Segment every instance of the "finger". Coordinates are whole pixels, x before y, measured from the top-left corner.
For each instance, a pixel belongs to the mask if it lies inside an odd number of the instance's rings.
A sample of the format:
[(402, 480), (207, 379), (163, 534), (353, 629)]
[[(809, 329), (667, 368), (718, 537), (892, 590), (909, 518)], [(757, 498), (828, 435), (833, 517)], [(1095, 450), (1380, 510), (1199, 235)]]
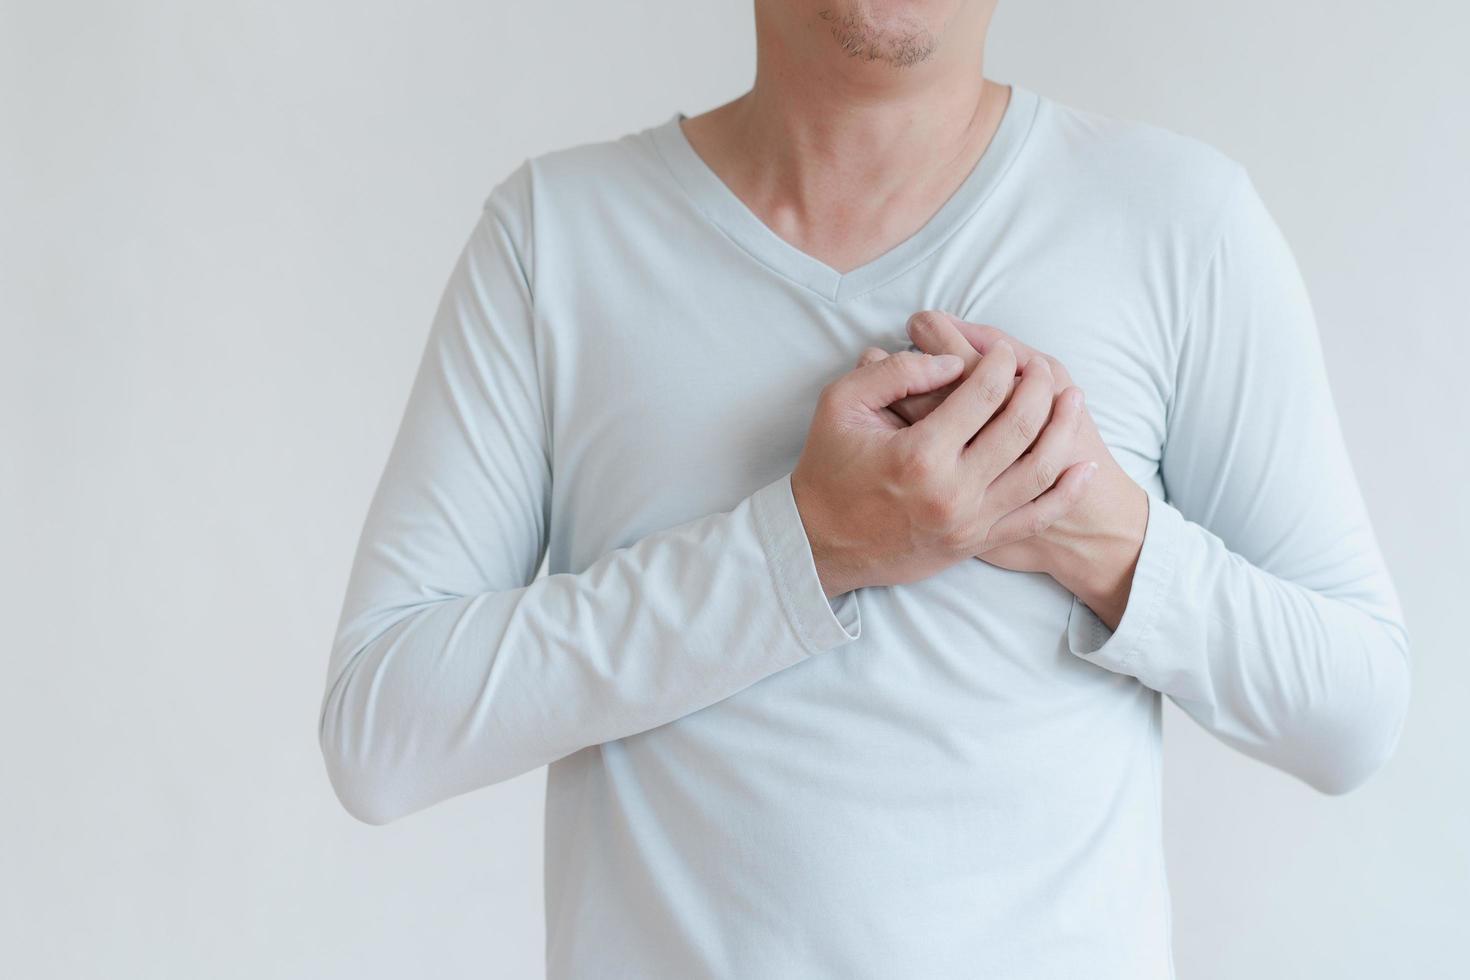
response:
[(1096, 470), (1096, 462), (1080, 461), (1065, 471), (1054, 487), (1035, 499), (1014, 510), (992, 525), (980, 554), (995, 548), (1041, 534), (1068, 513), (1081, 501)]
[(985, 354), (997, 341), (1004, 341), (1011, 344), (1021, 356), (1028, 358), (1037, 352), (1023, 342), (994, 326), (966, 321), (945, 312), (945, 317), (951, 324), (978, 352)]
[(969, 322), (946, 313), (945, 317), (960, 335), (978, 351), (982, 354), (986, 352), (998, 341), (1005, 341), (1015, 349), (1022, 364), (1034, 355), (1046, 358), (1051, 369), (1058, 391), (1074, 383), (1064, 364), (1056, 358), (1025, 343), (994, 326)]
[[(907, 416), (901, 407), (908, 399), (901, 399), (892, 405), (879, 410), (877, 414), (891, 427), (895, 429), (902, 428), (912, 423), (913, 419)], [(889, 356), (889, 352), (882, 348), (871, 346), (862, 350), (856, 367), (863, 367)], [(929, 397), (928, 395), (912, 396), (913, 397)]]
[(899, 351), (855, 369), (832, 383), (832, 396), (843, 402), (855, 403), (875, 413), (905, 396), (929, 391), (954, 379), (962, 368), (962, 359), (949, 355), (932, 355), (907, 351)]
[(890, 409), (899, 415), (909, 424), (915, 423), (929, 414), (953, 391), (958, 382), (953, 382), (932, 392), (910, 396), (891, 405)]
[(1075, 461), (1077, 439), (1083, 414), (1083, 391), (1072, 385), (1054, 397), (1050, 419), (1030, 450), (1022, 455), (989, 484), (986, 494), (987, 500), (994, 504), (995, 512), (1006, 514), (1050, 489), (1065, 468)]
[[(953, 325), (947, 315), (938, 310), (924, 310), (914, 313), (907, 322), (906, 331), (912, 342), (909, 349), (931, 353), (952, 353), (965, 359), (965, 376), (977, 365), (981, 355)], [(911, 425), (927, 416), (952, 392), (955, 384), (939, 390), (907, 398), (891, 407)]]
[(911, 315), (906, 326), (908, 335), (918, 349), (930, 353), (948, 353), (960, 356), (965, 360), (966, 373), (978, 364), (981, 355), (955, 326), (948, 315), (936, 310), (924, 310)]
[[(929, 414), (914, 424), (910, 429), (921, 437), (952, 448), (956, 455), (963, 451), (966, 444), (996, 412), (1009, 394), (1015, 371), (1015, 354), (1007, 344), (999, 343), (994, 346), (989, 354), (983, 356), (973, 371)], [(954, 355), (932, 355), (936, 357), (950, 357)]]
[[(953, 353), (965, 359), (966, 367), (963, 373), (967, 375), (979, 362), (981, 355), (955, 326), (952, 316), (939, 310), (924, 310), (914, 313), (907, 322), (905, 330), (913, 343), (910, 349), (933, 353)], [(893, 410), (911, 424), (929, 415), (952, 391), (953, 385), (937, 391), (908, 398), (893, 406)]]
[(1034, 357), (1026, 363), (1021, 378), (1007, 402), (994, 418), (984, 426), (975, 439), (963, 452), (962, 461), (975, 485), (986, 487), (1016, 461), (1031, 445), (1046, 427), (1055, 396), (1050, 369), (1044, 358)]

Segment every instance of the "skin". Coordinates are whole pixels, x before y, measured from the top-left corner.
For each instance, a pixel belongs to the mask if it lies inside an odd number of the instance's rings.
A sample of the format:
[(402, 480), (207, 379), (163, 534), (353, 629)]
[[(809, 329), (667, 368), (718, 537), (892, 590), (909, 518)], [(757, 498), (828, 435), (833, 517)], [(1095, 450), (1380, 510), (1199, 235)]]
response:
[[(1074, 593), (1114, 629), (1121, 620), (1146, 523), (1147, 495), (1112, 459), (1063, 364), (993, 327), (959, 322), (941, 311), (917, 311), (908, 328), (920, 352), (865, 350), (859, 365), (824, 389), (791, 484), (825, 592), (832, 598), (856, 587), (914, 581), (972, 556), (1009, 569), (1045, 572)], [(1009, 100), (1009, 88), (983, 77), (983, 51), (996, 0), (755, 0), (757, 71), (750, 91), (681, 125), (692, 146), (751, 211), (787, 242), (841, 273), (877, 258), (923, 227), (970, 173), (994, 135)], [(1082, 480), (1094, 461), (1097, 479)]]
[[(1071, 466), (1051, 488), (1038, 495), (1037, 454), (1024, 451), (1050, 414), (1053, 420), (1036, 443), (1049, 443), (1048, 457), (1073, 453), (1081, 405), (1067, 396), (1058, 400), (1045, 359), (1032, 358), (1016, 382), (1017, 359), (1013, 349), (1001, 341), (962, 379), (963, 358), (903, 350), (871, 361), (826, 385), (819, 398), (804, 448), (791, 477), (793, 495), (811, 544), (819, 576), (829, 598), (862, 586), (903, 584), (927, 577), (990, 549), (1025, 542), (1072, 510), (1083, 497), (1094, 466), (1080, 462)], [(902, 400), (948, 386), (953, 390), (919, 420), (910, 425), (889, 407)]]
[[(757, 63), (754, 87), (737, 99), (683, 122), (683, 131), (696, 151), (749, 208), (782, 238), (841, 273), (859, 267), (918, 230), (960, 185), (993, 136), (1009, 97), (1009, 88), (982, 77), (983, 38), (994, 6), (992, 2), (856, 3), (851, 0), (759, 0), (755, 5)], [(929, 52), (922, 60), (906, 65), (920, 50)]]
[[(1031, 540), (983, 552), (977, 557), (1004, 568), (1045, 571), (1089, 606), (1111, 628), (1116, 629), (1125, 609), (1148, 518), (1148, 493), (1127, 474), (1108, 450), (1090, 414), (1082, 410), (1070, 455), (1062, 449), (1054, 457), (1040, 439), (1030, 452), (1044, 456), (1037, 475), (1041, 482), (1080, 459), (1097, 460), (1100, 468), (1086, 495), (1068, 512)], [(933, 354), (952, 353), (964, 359), (963, 378), (976, 368), (986, 352), (1001, 343), (1013, 348), (1024, 363), (1036, 358), (1046, 362), (1059, 389), (1076, 388), (1063, 362), (992, 326), (967, 322), (942, 311), (922, 311), (909, 318), (907, 332), (919, 350)], [(907, 422), (914, 423), (935, 409), (953, 388), (952, 384), (928, 393), (908, 396), (889, 407)], [(872, 346), (859, 355), (859, 367), (883, 359), (889, 353)]]

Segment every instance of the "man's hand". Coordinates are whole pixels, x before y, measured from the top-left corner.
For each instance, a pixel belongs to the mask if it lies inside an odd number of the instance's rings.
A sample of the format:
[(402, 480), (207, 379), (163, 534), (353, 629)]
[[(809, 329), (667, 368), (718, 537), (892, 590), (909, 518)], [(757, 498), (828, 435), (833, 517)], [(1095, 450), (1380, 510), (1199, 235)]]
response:
[[(902, 350), (854, 369), (823, 388), (803, 451), (790, 480), (826, 595), (831, 598), (861, 586), (901, 584), (925, 578), (974, 555), (1035, 535), (1061, 518), (1082, 499), (1093, 468), (1072, 447), (1080, 406), (1065, 404), (1053, 412), (1051, 365), (1035, 358), (1015, 386), (1016, 356), (1006, 343), (997, 343), (963, 379), (964, 358)], [(1073, 459), (1052, 485), (1042, 483), (1031, 465), (1015, 462), (1034, 439), (1050, 447), (1047, 457)], [(902, 399), (930, 392), (957, 381), (948, 397), (911, 425), (889, 407)]]
[[(1033, 469), (1043, 479), (1047, 473), (1061, 473), (1081, 458), (1099, 462), (1099, 472), (1085, 498), (1037, 536), (977, 554), (983, 560), (1007, 568), (1046, 572), (1090, 607), (1110, 627), (1116, 629), (1126, 605), (1148, 518), (1148, 495), (1118, 464), (1104, 443), (1089, 412), (1083, 411), (1070, 454), (1042, 460)], [(966, 360), (961, 379), (984, 361), (986, 353), (1003, 345), (1017, 352), (1022, 365), (1040, 360), (1049, 366), (1059, 400), (1074, 385), (1068, 371), (1056, 358), (1036, 350), (992, 326), (968, 323), (939, 310), (916, 312), (907, 325), (909, 336), (920, 350), (931, 353), (953, 353)], [(895, 403), (889, 409), (911, 423), (919, 423), (938, 407), (953, 385), (931, 392), (915, 393)], [(860, 364), (882, 359), (879, 348), (865, 349)], [(1039, 444), (1029, 455), (1048, 451)]]

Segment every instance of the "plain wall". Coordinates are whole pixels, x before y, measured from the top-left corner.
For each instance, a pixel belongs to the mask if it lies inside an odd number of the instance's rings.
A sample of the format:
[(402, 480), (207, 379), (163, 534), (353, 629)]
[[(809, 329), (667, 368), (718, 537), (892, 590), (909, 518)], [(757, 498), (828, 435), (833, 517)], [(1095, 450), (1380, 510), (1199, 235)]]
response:
[[(355, 823), (332, 796), (315, 729), (330, 642), (361, 520), (391, 441), (440, 290), (488, 190), (527, 156), (705, 110), (742, 92), (752, 79), (754, 42), (749, 3), (263, 2), (4, 3), (0, 20), (0, 568), (4, 639), (0, 702), (0, 972), (15, 977), (538, 977), (542, 966), (541, 771), (456, 799), (384, 828)], [(1176, 959), (1184, 979), (1470, 976), (1470, 665), (1462, 630), (1470, 534), (1465, 396), (1470, 77), (1462, 51), (1470, 16), (1452, 4), (1003, 1), (988, 48), (988, 74), (1092, 110), (1154, 122), (1211, 142), (1246, 165), (1294, 248), (1311, 291), (1349, 446), (1408, 617), (1416, 663), (1413, 708), (1397, 757), (1363, 789), (1328, 798), (1215, 742), (1172, 706), (1167, 717), (1167, 845), (1175, 903)]]

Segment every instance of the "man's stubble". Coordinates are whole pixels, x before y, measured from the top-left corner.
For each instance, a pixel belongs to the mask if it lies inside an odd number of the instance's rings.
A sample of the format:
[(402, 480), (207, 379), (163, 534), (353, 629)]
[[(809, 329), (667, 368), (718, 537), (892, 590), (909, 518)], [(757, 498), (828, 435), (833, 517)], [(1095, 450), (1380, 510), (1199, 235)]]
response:
[(904, 18), (894, 25), (880, 25), (869, 15), (864, 4), (859, 3), (842, 10), (825, 8), (817, 12), (819, 18), (830, 25), (832, 35), (842, 49), (851, 56), (871, 61), (884, 61), (895, 67), (904, 68), (928, 59), (935, 50), (937, 39), (927, 25), (917, 19)]

